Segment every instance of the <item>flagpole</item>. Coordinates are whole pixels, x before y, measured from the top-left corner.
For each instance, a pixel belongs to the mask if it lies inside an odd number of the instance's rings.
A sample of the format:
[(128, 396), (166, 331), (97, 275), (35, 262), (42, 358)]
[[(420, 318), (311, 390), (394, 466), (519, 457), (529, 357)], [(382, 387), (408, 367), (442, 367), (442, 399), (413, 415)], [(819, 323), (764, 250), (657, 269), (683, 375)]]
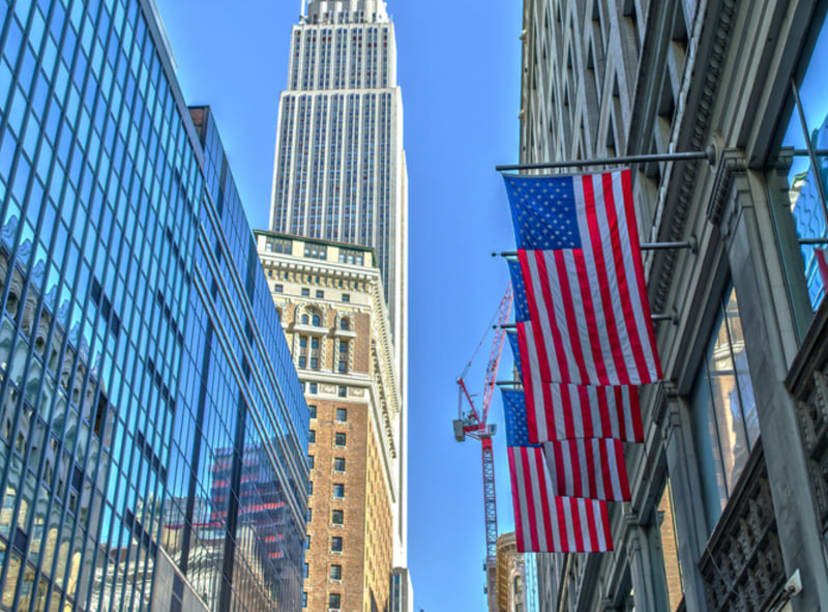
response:
[(497, 172), (565, 168), (595, 166), (618, 165), (659, 162), (693, 160), (706, 159), (711, 167), (716, 165), (718, 156), (715, 146), (711, 145), (703, 151), (697, 151), (673, 153), (633, 155), (609, 158), (600, 158), (581, 160), (571, 160), (524, 164), (499, 165), (495, 167)]
[[(643, 243), (640, 244), (640, 249), (645, 251), (648, 250), (663, 250), (686, 249), (696, 250), (697, 246), (694, 240), (688, 241), (677, 241), (665, 242)], [(513, 258), (518, 256), (518, 251), (503, 251), (501, 252), (492, 252), (490, 256), (495, 257), (500, 256), (506, 258)], [(828, 242), (828, 239), (823, 239), (822, 242)]]
[[(670, 314), (666, 314), (658, 313), (656, 314), (651, 314), (651, 319), (653, 322), (670, 321), (677, 324), (677, 316)], [(517, 324), (503, 324), (501, 325), (493, 325), (491, 329), (497, 329), (514, 330), (517, 328)]]

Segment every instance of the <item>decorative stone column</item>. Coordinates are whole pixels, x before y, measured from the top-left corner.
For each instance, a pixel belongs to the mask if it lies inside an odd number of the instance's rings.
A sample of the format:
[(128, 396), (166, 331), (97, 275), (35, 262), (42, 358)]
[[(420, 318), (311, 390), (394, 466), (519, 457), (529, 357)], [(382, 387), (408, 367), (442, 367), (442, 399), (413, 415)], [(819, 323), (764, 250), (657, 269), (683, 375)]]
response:
[(732, 281), (739, 299), (739, 311), (744, 333), (764, 452), (786, 576), (800, 569), (803, 587), (802, 594), (792, 600), (794, 610), (812, 610), (828, 607), (828, 571), (798, 423), (796, 403), (784, 385), (791, 356), (792, 313), (786, 296), (785, 279), (763, 178), (748, 169), (741, 150), (726, 150), (719, 163), (713, 194), (707, 213), (709, 220), (717, 226), (725, 245)]
[(704, 549), (707, 533), (704, 508), (702, 502), (702, 490), (697, 468), (698, 464), (695, 453), (689, 419), (689, 409), (686, 403), (673, 393), (668, 393), (668, 404), (663, 436), (674, 505), (673, 509), (678, 541), (678, 552), (682, 568), (685, 608), (689, 610), (706, 610), (703, 579), (697, 565)]
[(624, 518), (626, 526), (627, 540), (626, 550), (633, 588), (633, 592), (636, 610), (665, 610), (669, 608), (663, 577), (664, 571), (661, 556), (656, 554), (651, 543), (650, 530), (658, 528), (654, 525), (646, 526), (639, 524), (637, 515), (627, 514)]

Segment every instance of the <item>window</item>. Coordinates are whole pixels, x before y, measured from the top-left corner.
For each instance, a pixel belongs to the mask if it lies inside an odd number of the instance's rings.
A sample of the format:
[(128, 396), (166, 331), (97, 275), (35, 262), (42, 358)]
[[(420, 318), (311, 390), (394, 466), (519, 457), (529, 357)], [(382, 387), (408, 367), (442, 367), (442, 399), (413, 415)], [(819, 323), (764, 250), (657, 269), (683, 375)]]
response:
[[(301, 296), (305, 297), (309, 297), (310, 295), (310, 289), (308, 288), (303, 288), (305, 287), (301, 288)], [(305, 318), (303, 315), (303, 323), (306, 323)]]
[(312, 318), (312, 325), (315, 327), (320, 327), (321, 325), (321, 316), (318, 314), (314, 314)]
[(333, 580), (340, 581), (342, 578), (342, 565), (331, 565), (330, 570), (330, 579)]
[(345, 408), (336, 408), (336, 421), (341, 422), (347, 422), (347, 409)]
[(308, 455), (308, 461), (309, 467), (310, 469), (314, 469), (315, 465), (315, 456), (313, 455)]
[(344, 318), (340, 319), (340, 329), (343, 330), (349, 330), (350, 328), (349, 320), (347, 318)]
[(339, 509), (333, 509), (332, 512), (331, 523), (335, 525), (344, 525), (344, 514), (343, 510)]
[(301, 368), (306, 368), (307, 366), (307, 357), (303, 355), (298, 357), (298, 367)]
[(339, 360), (341, 361), (338, 361), (338, 372), (341, 373), (347, 373), (347, 362), (343, 360)]
[(274, 291), (277, 293), (283, 293), (284, 289), (282, 284), (275, 284), (274, 287)]
[(339, 386), (338, 391), (338, 396), (341, 397), (346, 397), (347, 395), (347, 387), (345, 386)]
[(312, 338), (311, 341), (311, 348), (314, 349), (318, 349), (319, 347), (319, 339), (317, 338)]
[(307, 514), (307, 518), (306, 520), (307, 522), (311, 522), (312, 520), (312, 508), (309, 507), (308, 510)]
[(325, 260), (326, 258), (326, 251), (327, 247), (324, 245), (318, 245), (306, 244), (304, 252), (306, 257)]
[(317, 394), (318, 392), (318, 384), (315, 382), (311, 382), (309, 385), (309, 393), (312, 394)]
[(301, 348), (306, 348), (308, 344), (308, 338), (305, 336), (301, 336), (300, 339), (299, 343)]
[(305, 550), (309, 550), (310, 548), (311, 540), (311, 536), (309, 535), (306, 536), (305, 545)]
[(318, 358), (316, 357), (311, 357), (310, 362), (310, 368), (314, 370), (318, 370), (319, 368)]
[(306, 563), (304, 563), (303, 573), (303, 577), (306, 578), (310, 577), (309, 576), (309, 565), (306, 561)]
[(345, 472), (346, 462), (345, 458), (341, 457), (336, 457), (334, 460), (334, 472)]
[(310, 320), (308, 315), (307, 314), (303, 314), (301, 317), (301, 324), (304, 325), (308, 325)]
[(350, 303), (350, 294), (346, 293), (343, 293), (342, 296), (342, 301), (345, 303)]
[(695, 382), (691, 403), (694, 436), (709, 531), (713, 530), (759, 435), (759, 426), (735, 290), (728, 288), (719, 307), (719, 312), (712, 336)]
[(292, 250), (292, 241), (288, 239), (274, 238), (267, 238), (266, 243), (265, 250), (269, 252), (278, 253), (291, 254)]
[(344, 498), (344, 494), (345, 486), (343, 483), (333, 483), (333, 494), (334, 498), (340, 499)]
[(347, 437), (346, 433), (342, 432), (335, 432), (335, 445), (339, 447), (346, 447)]
[(309, 443), (315, 443), (316, 439), (316, 434), (315, 430), (311, 429), (309, 432), (308, 439)]
[(315, 405), (308, 405), (309, 414), (310, 418), (316, 418), (317, 416), (317, 406)]
[[(821, 268), (817, 250), (825, 245), (799, 244), (797, 240), (825, 238), (828, 234), (827, 210), (828, 178), (824, 169), (825, 157), (818, 152), (826, 148), (826, 136), (828, 128), (828, 111), (825, 107), (827, 78), (822, 59), (828, 54), (828, 20), (814, 21), (799, 61), (795, 85), (799, 95), (797, 100), (790, 89), (786, 106), (790, 115), (780, 117), (780, 132), (775, 139), (781, 142), (781, 147), (775, 151), (767, 174), (768, 192), (774, 204), (770, 208), (774, 218), (773, 223), (781, 253), (799, 252), (800, 257), (781, 256), (787, 278), (786, 284), (796, 323), (797, 341), (802, 341), (826, 292), (828, 271)], [(816, 169), (811, 162), (811, 154), (816, 161)], [(789, 230), (792, 220), (795, 231)]]
[(307, 608), (307, 592), (303, 592), (302, 595), (302, 606), (303, 608)]
[(324, 299), (324, 291), (322, 290), (316, 290), (315, 295), (316, 298)]
[(339, 255), (339, 262), (344, 263), (360, 265), (364, 265), (364, 256), (363, 252), (352, 249), (340, 248)]
[(329, 593), (329, 609), (340, 609), (340, 604), (341, 598), (340, 594), (336, 593)]
[(314, 481), (310, 480), (308, 482), (308, 495), (312, 495), (313, 493), (313, 482)]
[(343, 548), (343, 538), (338, 536), (331, 537), (331, 552), (342, 552)]

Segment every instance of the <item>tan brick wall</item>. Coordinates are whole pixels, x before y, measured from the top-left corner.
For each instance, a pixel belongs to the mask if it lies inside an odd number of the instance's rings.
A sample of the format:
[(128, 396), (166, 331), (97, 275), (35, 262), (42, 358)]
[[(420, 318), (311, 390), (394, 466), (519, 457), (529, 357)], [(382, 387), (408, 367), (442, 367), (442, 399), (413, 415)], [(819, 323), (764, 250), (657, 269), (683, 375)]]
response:
[(392, 532), (393, 526), (387, 489), (384, 482), (380, 457), (375, 437), (369, 430), (368, 435), (368, 469), (366, 473), (366, 485), (367, 497), (365, 554), (367, 567), (365, 580), (366, 588), (364, 604), (366, 610), (370, 610), (370, 604), (372, 597), (380, 610), (384, 610), (389, 596), (389, 580), (392, 568)]
[[(326, 401), (307, 396), (308, 403), (317, 406), (317, 418), (311, 420), (311, 429), (316, 430), (316, 443), (309, 445), (309, 454), (314, 456), (315, 466), (310, 478), (314, 483), (309, 505), (312, 510), (312, 519), (309, 525), (312, 546), (306, 553), (306, 561), (309, 565), (309, 578), (305, 580), (305, 589), (308, 593), (308, 610), (328, 610), (329, 593), (340, 593), (342, 610), (362, 610), (364, 572), (366, 476), (367, 455), (366, 451), (367, 413), (365, 404), (343, 401)], [(330, 523), (333, 509), (344, 510), (344, 526), (335, 526)], [(330, 568), (332, 564), (342, 565), (342, 582), (330, 581)], [(331, 553), (331, 538), (335, 536), (343, 537), (343, 553)], [(345, 485), (345, 495), (343, 500), (333, 499), (333, 486), (337, 482)], [(346, 459), (346, 470), (344, 474), (334, 472), (334, 460), (338, 456)], [(336, 407), (347, 408), (347, 423), (335, 422)], [(338, 431), (347, 435), (346, 448), (335, 447), (335, 435)]]
[(658, 510), (663, 513), (662, 523), (660, 528), (662, 547), (668, 591), (670, 610), (676, 611), (683, 596), (676, 535), (675, 535), (671, 503), (668, 484), (659, 505)]

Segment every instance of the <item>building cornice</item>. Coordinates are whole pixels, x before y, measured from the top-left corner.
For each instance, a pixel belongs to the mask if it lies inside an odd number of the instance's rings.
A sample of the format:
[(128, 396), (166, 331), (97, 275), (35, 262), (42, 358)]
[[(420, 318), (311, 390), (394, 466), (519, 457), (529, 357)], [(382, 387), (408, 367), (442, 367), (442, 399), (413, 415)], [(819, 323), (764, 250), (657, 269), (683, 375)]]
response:
[[(691, 84), (680, 103), (685, 105), (684, 117), (690, 120), (681, 127), (677, 150), (703, 150), (708, 142), (715, 104), (715, 99), (720, 87), (725, 60), (729, 48), (734, 18), (742, 0), (707, 1), (705, 8), (697, 13), (696, 35), (691, 39), (684, 79)], [(697, 187), (701, 162), (684, 162), (675, 168), (676, 176), (670, 183), (670, 192), (664, 200), (663, 221), (659, 233), (659, 239), (671, 241), (684, 240), (691, 203)], [(665, 311), (679, 252), (665, 251), (653, 260), (655, 264), (649, 279), (650, 295), (654, 311), (661, 312)]]

